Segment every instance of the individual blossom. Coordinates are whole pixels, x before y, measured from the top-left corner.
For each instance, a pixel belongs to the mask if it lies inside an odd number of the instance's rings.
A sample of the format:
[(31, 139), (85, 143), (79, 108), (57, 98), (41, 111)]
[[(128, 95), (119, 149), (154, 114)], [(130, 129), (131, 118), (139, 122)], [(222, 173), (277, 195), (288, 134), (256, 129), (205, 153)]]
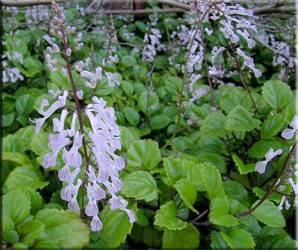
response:
[(274, 157), (283, 153), (283, 151), (284, 150), (280, 149), (275, 152), (274, 152), (273, 148), (270, 148), (268, 152), (267, 152), (265, 156), (266, 160), (264, 161), (260, 161), (256, 163), (256, 167), (255, 170), (261, 174), (263, 174), (265, 172), (267, 164), (268, 164), (270, 160), (271, 161)]
[(288, 139), (287, 140), (292, 138), (298, 129), (298, 115), (295, 115), (293, 119), (290, 124), (290, 125), (292, 128), (293, 129), (288, 128), (283, 131), (282, 134), (281, 134), (284, 139)]

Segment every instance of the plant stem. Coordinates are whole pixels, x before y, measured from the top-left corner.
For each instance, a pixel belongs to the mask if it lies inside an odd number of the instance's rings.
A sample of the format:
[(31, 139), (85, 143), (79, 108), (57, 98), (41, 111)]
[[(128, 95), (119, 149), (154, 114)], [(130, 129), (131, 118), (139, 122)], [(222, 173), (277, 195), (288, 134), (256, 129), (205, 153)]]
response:
[(184, 72), (182, 83), (181, 90), (179, 94), (178, 112), (178, 116), (177, 127), (175, 131), (167, 142), (162, 148), (162, 150), (166, 148), (172, 141), (179, 132), (180, 124), (181, 120), (182, 108), (182, 98), (188, 75), (187, 69), (189, 58), (191, 53), (191, 49), (192, 47), (197, 34), (200, 28), (200, 25), (202, 21), (205, 17), (209, 10), (209, 8), (208, 8), (198, 23), (198, 25), (190, 42), (190, 46), (187, 54), (185, 63)]
[(252, 97), (246, 81), (244, 75), (239, 61), (237, 56), (235, 52), (235, 48), (233, 44), (231, 42), (231, 47), (233, 52), (233, 56), (235, 60), (236, 64), (236, 69), (238, 72), (240, 76), (241, 80), (241, 81), (249, 96), (249, 98), (250, 98), (253, 105), (257, 113), (261, 113), (260, 112), (255, 103)]
[[(77, 113), (80, 127), (80, 131), (82, 134), (84, 133), (83, 120), (80, 107), (79, 100), (77, 95), (77, 91), (76, 86), (74, 82), (73, 76), (71, 71), (71, 67), (70, 63), (69, 58), (66, 54), (66, 51), (68, 47), (66, 39), (64, 32), (64, 27), (65, 26), (61, 25), (60, 30), (62, 34), (62, 38), (64, 47), (64, 56), (66, 61), (66, 65), (73, 92), (76, 106)], [(89, 155), (88, 157), (86, 143), (84, 136), (83, 135), (82, 141), (83, 147), (86, 163), (86, 168), (88, 167), (90, 160)], [(84, 215), (84, 197), (85, 193), (84, 190), (85, 178), (85, 174), (82, 183), (82, 200), (81, 217), (85, 216)]]
[(281, 171), (274, 182), (272, 183), (267, 192), (257, 204), (249, 210), (248, 211), (239, 213), (238, 215), (243, 217), (244, 216), (249, 215), (254, 211), (270, 196), (274, 190), (274, 188), (276, 185), (280, 177), (284, 172), (287, 166), (290, 161), (291, 156), (293, 152), (295, 152), (296, 147), (296, 143), (292, 148), (288, 155), (286, 160), (283, 166)]

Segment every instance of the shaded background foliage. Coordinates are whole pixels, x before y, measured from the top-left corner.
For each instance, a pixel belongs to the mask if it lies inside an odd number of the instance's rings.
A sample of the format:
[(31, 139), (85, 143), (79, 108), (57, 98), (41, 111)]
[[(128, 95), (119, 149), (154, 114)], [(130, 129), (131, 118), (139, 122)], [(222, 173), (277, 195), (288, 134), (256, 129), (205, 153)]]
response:
[[(183, 40), (194, 28), (189, 23), (195, 16), (180, 12), (141, 16), (103, 15), (101, 11), (85, 13), (88, 3), (68, 4), (65, 13), (68, 22), (84, 33), (84, 48), (72, 57), (72, 64), (88, 56), (92, 59), (92, 69), (99, 65), (109, 72), (117, 73), (121, 84), (112, 88), (105, 77), (94, 93), (116, 109), (117, 123), (121, 126), (123, 149), (117, 153), (126, 159), (126, 169), (120, 173), (124, 183), (121, 195), (127, 199), (137, 216), (137, 222), (131, 225), (126, 214), (119, 210), (110, 211), (106, 200), (98, 205), (101, 209), (100, 216), (104, 226), (100, 233), (90, 232), (88, 218), (80, 218), (78, 214), (67, 210), (66, 203), (60, 199), (61, 184), (56, 173), (64, 165), (60, 155), (57, 166), (46, 170), (41, 167), (42, 157), (50, 151), (47, 146), (49, 133), (53, 132), (50, 120), (38, 135), (28, 118), (37, 118), (41, 99), (50, 97), (47, 93), (49, 89), (70, 88), (70, 82), (58, 71), (52, 72), (46, 67), (45, 50), (53, 41), (48, 37), (51, 12), (49, 6), (34, 6), (30, 8), (3, 8), (3, 70), (16, 69), (14, 75), (3, 81), (2, 96), (2, 184), (3, 223), (2, 246), (17, 248), (127, 248), (198, 248), (295, 248), (294, 207), (279, 211), (278, 206), (285, 194), (292, 205), (294, 198), (290, 184), (285, 184), (285, 190), (271, 193), (267, 200), (249, 215), (243, 216), (238, 215), (248, 210), (265, 195), (290, 155), (289, 148), (295, 144), (295, 139), (284, 140), (280, 133), (289, 126), (295, 114), (295, 68), (289, 66), (294, 54), (294, 22), (291, 17), (284, 14), (261, 15), (253, 19), (259, 30), (254, 36), (258, 45), (252, 49), (247, 48), (246, 42), (242, 37), (239, 43), (254, 60), (256, 67), (262, 71), (262, 77), (256, 78), (247, 68), (243, 68), (243, 75), (257, 107), (257, 112), (242, 84), (241, 76), (234, 71), (232, 49), (218, 59), (217, 66), (225, 71), (224, 77), (213, 77), (213, 88), (219, 111), (211, 112), (213, 105), (206, 75), (194, 82), (194, 90), (201, 88), (208, 93), (190, 103), (193, 93), (184, 89), (182, 69), (188, 49)], [(213, 30), (213, 34), (205, 36), (206, 56), (211, 66), (213, 46), (229, 48), (229, 42), (219, 30), (218, 22), (210, 21), (203, 26)], [(159, 41), (161, 45), (152, 61), (146, 59), (143, 52), (151, 40), (145, 38), (154, 28), (160, 31)], [(271, 161), (264, 175), (255, 172), (255, 163), (263, 159), (270, 148), (284, 150), (283, 155)], [(93, 91), (83, 86), (84, 82), (74, 70), (75, 81), (83, 88), (86, 97), (91, 99)], [(163, 4), (151, 1), (146, 5), (147, 9), (170, 8)], [(247, 2), (247, 8), (258, 8)], [(290, 49), (287, 56), (281, 48)], [(84, 125), (90, 126), (86, 119)]]

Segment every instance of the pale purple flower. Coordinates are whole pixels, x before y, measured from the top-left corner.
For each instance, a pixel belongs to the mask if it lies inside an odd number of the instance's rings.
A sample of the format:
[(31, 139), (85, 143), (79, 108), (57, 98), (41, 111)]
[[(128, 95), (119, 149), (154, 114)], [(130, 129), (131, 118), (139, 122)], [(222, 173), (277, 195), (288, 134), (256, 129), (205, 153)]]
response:
[(34, 121), (36, 123), (36, 127), (35, 130), (37, 134), (44, 123), (56, 110), (65, 106), (67, 97), (68, 97), (69, 92), (65, 90), (63, 94), (63, 96), (59, 96), (57, 101), (52, 104), (50, 108), (46, 111), (44, 111), (44, 107), (48, 106), (49, 104), (49, 102), (45, 99), (42, 100), (41, 106), (38, 110), (39, 113), (44, 116), (43, 118), (39, 118)]
[(91, 230), (94, 231), (99, 231), (101, 230), (103, 226), (101, 221), (100, 220), (98, 216), (94, 216), (91, 222), (90, 227), (91, 225)]
[(298, 129), (298, 115), (295, 115), (292, 120), (290, 124), (290, 126), (293, 128), (291, 129), (288, 128), (283, 131), (282, 134), (281, 134), (284, 139), (288, 139), (287, 140), (292, 138)]
[(266, 160), (265, 161), (261, 161), (257, 162), (255, 170), (261, 174), (265, 173), (266, 167), (269, 161), (271, 161), (274, 157), (283, 153), (283, 151), (284, 150), (280, 149), (275, 152), (274, 152), (273, 148), (270, 148), (268, 152), (267, 152), (265, 156)]

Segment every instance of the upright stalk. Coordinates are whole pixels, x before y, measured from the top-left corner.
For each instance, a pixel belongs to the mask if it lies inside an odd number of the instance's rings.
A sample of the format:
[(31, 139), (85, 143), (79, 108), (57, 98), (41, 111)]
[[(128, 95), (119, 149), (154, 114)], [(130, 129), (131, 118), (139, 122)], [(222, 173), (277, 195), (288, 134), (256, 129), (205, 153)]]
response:
[[(77, 94), (77, 90), (73, 77), (71, 70), (71, 68), (69, 58), (66, 53), (66, 51), (68, 47), (64, 31), (63, 23), (61, 26), (60, 24), (60, 30), (62, 34), (63, 45), (64, 51), (64, 55), (66, 62), (66, 66), (71, 84), (73, 93), (74, 93), (74, 96), (76, 107), (79, 123), (81, 133), (84, 134), (83, 121), (81, 110), (78, 97)], [(90, 160), (89, 156), (87, 152), (86, 142), (84, 137), (84, 135), (82, 139), (83, 149), (84, 153), (86, 162), (86, 168), (89, 166)], [(82, 189), (82, 197), (81, 195), (82, 200), (81, 217), (85, 216), (84, 215), (84, 190), (85, 178), (83, 178)]]

